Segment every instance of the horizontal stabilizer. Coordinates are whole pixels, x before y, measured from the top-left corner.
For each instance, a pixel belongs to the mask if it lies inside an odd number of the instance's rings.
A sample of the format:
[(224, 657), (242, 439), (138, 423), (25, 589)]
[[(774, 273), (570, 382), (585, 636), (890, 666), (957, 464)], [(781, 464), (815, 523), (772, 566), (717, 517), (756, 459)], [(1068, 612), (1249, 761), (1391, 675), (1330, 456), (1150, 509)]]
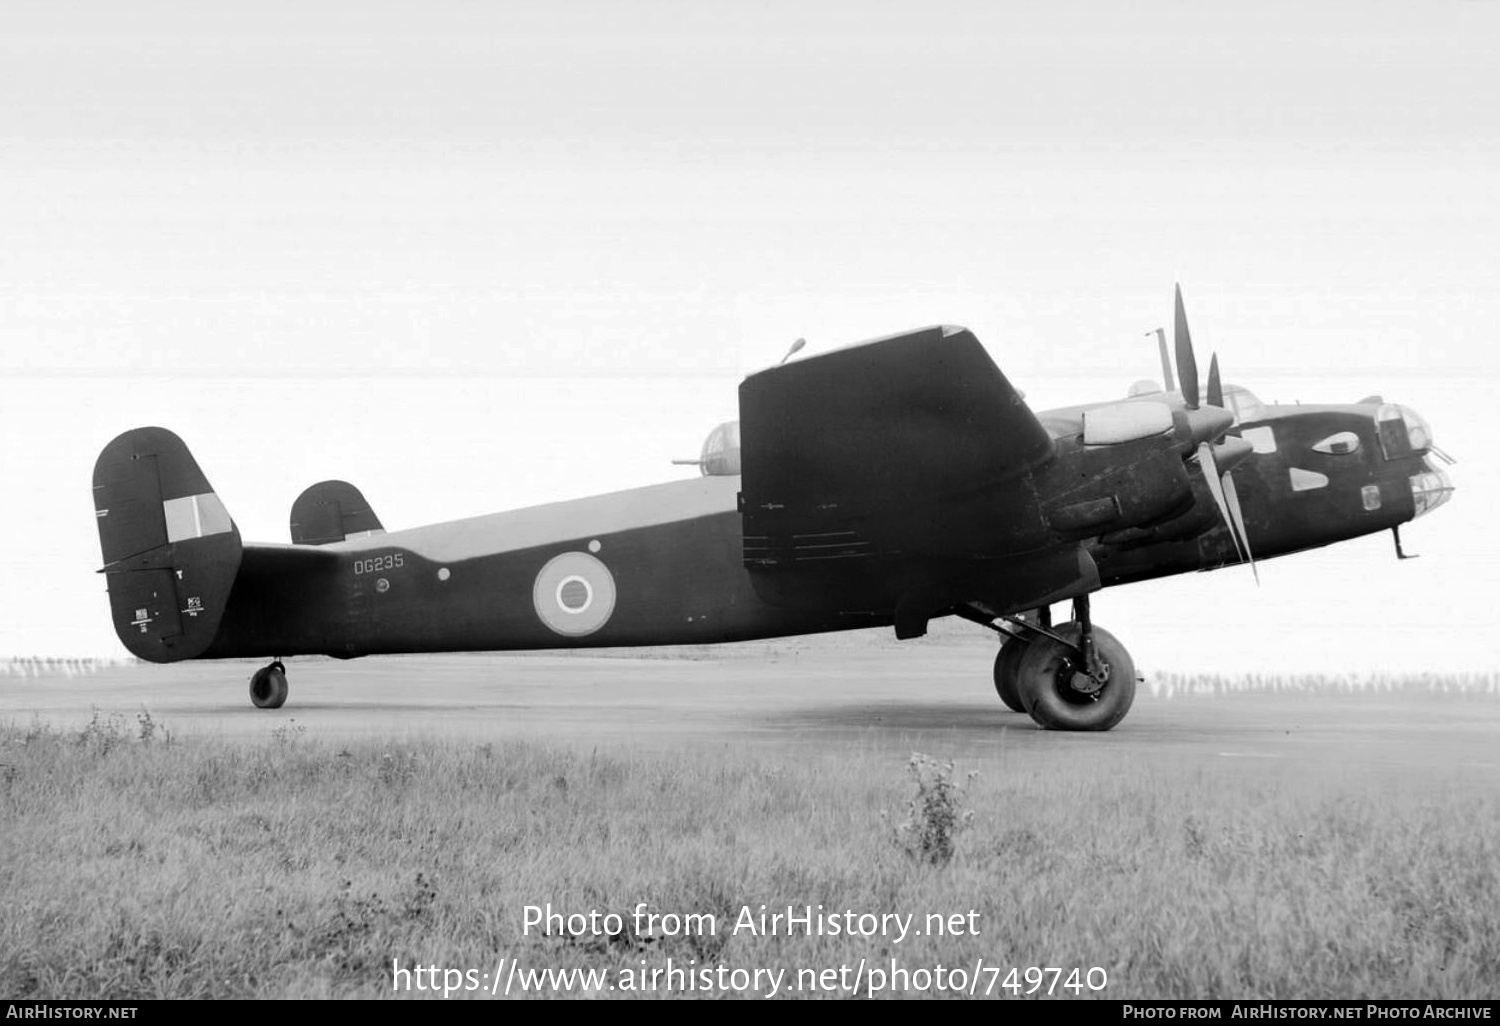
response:
[(114, 625), (125, 647), (140, 658), (160, 662), (194, 658), (210, 646), (219, 625), (241, 561), (240, 535), (229, 514), (181, 439), (165, 428), (149, 427), (129, 430), (109, 443), (98, 457), (93, 478), (95, 510)]
[(327, 480), (313, 485), (302, 492), (293, 504), (290, 515), (290, 533), (293, 544), (320, 545), (341, 542), (351, 537), (383, 533), (383, 526), (358, 488), (342, 480)]
[(1051, 457), (1054, 446), (1046, 430), (968, 329), (941, 325), (853, 346), (762, 371), (744, 380), (739, 391), (742, 470), (742, 509), (747, 539), (807, 536), (855, 519), (882, 550), (927, 555), (977, 555), (1005, 549), (1006, 542), (993, 514), (1018, 489), (1004, 487)]

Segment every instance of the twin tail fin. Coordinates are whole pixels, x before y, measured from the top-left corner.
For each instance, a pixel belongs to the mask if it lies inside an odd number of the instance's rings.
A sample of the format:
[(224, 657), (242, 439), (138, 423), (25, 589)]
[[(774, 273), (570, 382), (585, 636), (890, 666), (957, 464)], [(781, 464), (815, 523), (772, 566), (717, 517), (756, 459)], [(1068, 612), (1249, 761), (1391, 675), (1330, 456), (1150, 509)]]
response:
[(221, 622), (242, 557), (242, 542), (236, 525), (182, 440), (164, 427), (142, 427), (125, 432), (106, 445), (97, 460), (93, 476), (93, 495), (113, 622), (119, 639), (132, 654), (155, 663), (195, 658), (209, 647)]

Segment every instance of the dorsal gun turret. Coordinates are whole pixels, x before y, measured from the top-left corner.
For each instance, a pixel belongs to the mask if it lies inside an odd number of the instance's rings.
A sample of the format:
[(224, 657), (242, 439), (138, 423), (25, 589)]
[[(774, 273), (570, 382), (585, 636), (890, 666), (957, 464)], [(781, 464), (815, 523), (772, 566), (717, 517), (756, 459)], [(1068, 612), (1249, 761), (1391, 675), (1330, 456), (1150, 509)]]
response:
[(697, 465), (702, 476), (738, 476), (741, 472), (739, 421), (730, 421), (719, 424), (708, 435), (702, 447), (699, 460), (672, 460), (675, 465)]

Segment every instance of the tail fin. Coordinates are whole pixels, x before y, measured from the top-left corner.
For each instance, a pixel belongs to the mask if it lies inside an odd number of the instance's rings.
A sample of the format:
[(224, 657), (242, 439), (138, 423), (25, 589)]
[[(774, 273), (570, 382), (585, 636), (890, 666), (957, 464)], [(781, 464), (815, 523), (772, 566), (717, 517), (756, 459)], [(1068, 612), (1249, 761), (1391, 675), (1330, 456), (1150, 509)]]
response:
[(330, 480), (317, 483), (304, 490), (294, 502), (290, 516), (291, 540), (296, 544), (320, 545), (343, 541), (350, 537), (384, 532), (382, 524), (358, 488), (342, 480)]
[(238, 530), (183, 442), (173, 433), (157, 426), (130, 430), (111, 441), (100, 454), (93, 475), (94, 500), (114, 625), (123, 645), (136, 656), (156, 663), (191, 659), (207, 649), (219, 627), (243, 553)]

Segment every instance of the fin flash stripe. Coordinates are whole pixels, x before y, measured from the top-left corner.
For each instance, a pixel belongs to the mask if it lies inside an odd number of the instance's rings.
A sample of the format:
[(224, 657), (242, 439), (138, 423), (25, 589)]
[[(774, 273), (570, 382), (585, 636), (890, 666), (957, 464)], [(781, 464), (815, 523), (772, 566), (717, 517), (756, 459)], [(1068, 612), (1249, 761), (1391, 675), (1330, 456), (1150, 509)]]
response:
[(208, 492), (163, 501), (163, 510), (169, 543), (230, 532), (233, 527), (230, 517), (216, 493)]

